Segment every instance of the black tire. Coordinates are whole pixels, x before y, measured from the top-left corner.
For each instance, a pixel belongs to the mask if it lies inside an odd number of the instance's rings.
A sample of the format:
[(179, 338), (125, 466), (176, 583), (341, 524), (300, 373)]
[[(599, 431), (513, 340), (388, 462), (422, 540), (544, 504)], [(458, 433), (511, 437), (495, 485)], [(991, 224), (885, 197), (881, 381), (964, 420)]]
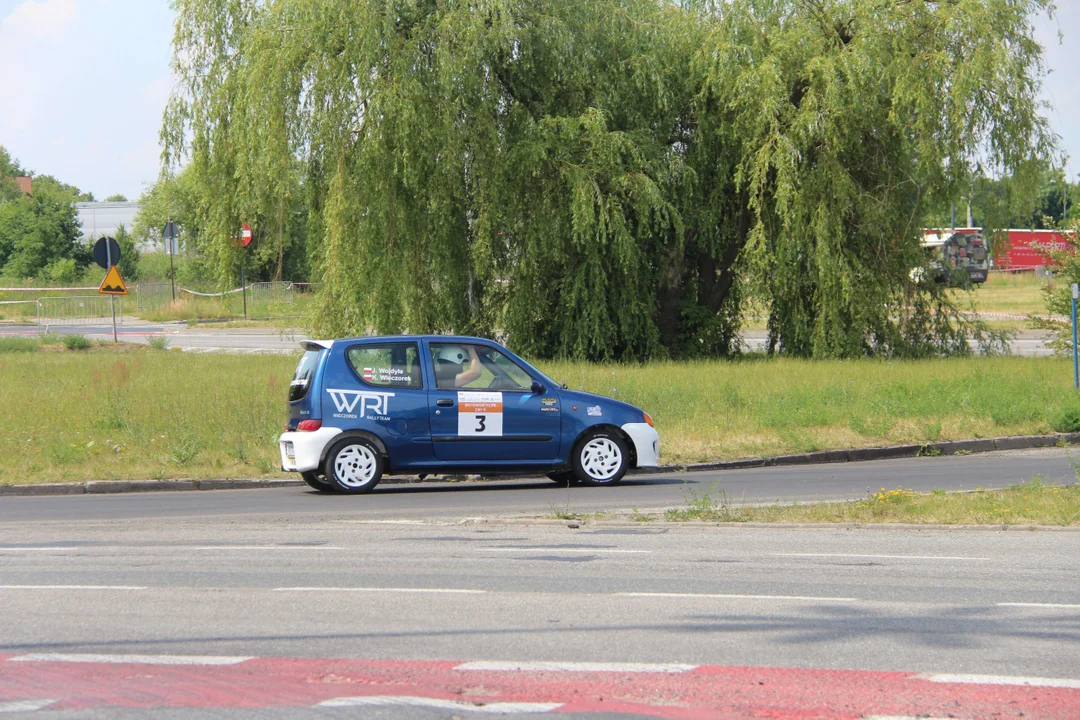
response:
[(326, 479), (335, 491), (350, 494), (362, 494), (370, 492), (380, 482), (385, 466), (385, 460), (377, 447), (367, 439), (360, 437), (350, 437), (342, 440), (332, 446), (326, 457), (324, 468)]
[(565, 471), (560, 471), (548, 473), (547, 477), (553, 481), (563, 486), (567, 486), (577, 482), (577, 477), (573, 470), (563, 470)]
[(317, 491), (329, 493), (334, 491), (333, 487), (315, 471), (301, 472), (301, 476), (306, 484)]
[(591, 486), (610, 486), (618, 484), (628, 469), (629, 453), (625, 442), (619, 434), (605, 430), (596, 430), (586, 433), (576, 444), (571, 458), (575, 475), (581, 483)]

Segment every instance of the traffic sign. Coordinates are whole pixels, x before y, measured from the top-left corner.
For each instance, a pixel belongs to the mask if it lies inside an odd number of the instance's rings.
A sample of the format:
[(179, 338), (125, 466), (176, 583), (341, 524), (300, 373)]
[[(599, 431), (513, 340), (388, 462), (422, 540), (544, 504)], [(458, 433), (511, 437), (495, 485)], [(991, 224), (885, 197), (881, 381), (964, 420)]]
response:
[(162, 237), (166, 247), (167, 253), (171, 255), (177, 254), (177, 243), (178, 233), (174, 222), (170, 218), (167, 222), (162, 232)]
[(233, 235), (233, 244), (240, 247), (247, 247), (251, 242), (253, 235), (251, 226), (247, 223), (243, 223), (240, 235)]
[(98, 290), (99, 294), (112, 295), (127, 295), (128, 293), (126, 286), (115, 265), (108, 269), (108, 271)]
[(96, 264), (103, 268), (107, 269), (118, 264), (121, 257), (121, 252), (118, 243), (112, 237), (101, 237), (95, 244), (93, 251), (93, 258)]

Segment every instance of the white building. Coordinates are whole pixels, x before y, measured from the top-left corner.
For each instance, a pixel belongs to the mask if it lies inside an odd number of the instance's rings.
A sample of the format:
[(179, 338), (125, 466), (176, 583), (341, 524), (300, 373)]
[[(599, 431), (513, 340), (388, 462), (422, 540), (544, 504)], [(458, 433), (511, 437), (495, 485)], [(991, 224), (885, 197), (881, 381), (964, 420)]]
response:
[(136, 202), (78, 202), (74, 204), (81, 224), (82, 238), (92, 239), (104, 236), (115, 236), (118, 226), (123, 225), (128, 232), (132, 231), (135, 217), (141, 208), (140, 204)]

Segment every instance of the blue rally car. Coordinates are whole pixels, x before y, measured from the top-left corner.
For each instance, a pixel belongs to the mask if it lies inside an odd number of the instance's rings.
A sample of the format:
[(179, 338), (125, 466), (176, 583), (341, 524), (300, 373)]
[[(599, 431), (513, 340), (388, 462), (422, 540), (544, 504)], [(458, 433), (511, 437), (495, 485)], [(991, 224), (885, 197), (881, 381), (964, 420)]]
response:
[(361, 494), (371, 491), (385, 474), (540, 472), (559, 482), (578, 480), (588, 485), (615, 485), (629, 468), (657, 466), (660, 441), (649, 414), (631, 405), (608, 398), (566, 389), (497, 343), (480, 338), (441, 336), (393, 336), (307, 342), (289, 389), (289, 420), (279, 441), (283, 470), (300, 472), (307, 484), (319, 490)]

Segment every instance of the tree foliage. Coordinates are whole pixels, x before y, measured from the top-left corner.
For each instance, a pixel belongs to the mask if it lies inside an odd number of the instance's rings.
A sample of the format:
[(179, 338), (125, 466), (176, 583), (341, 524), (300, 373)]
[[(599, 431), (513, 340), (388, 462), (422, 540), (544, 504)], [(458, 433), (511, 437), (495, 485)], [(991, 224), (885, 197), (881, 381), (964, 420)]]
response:
[(1053, 9), (1050, 0), (953, 0), (947, 3), (893, 0), (300, 0), (175, 0), (174, 68), (181, 81), (163, 123), (168, 167), (189, 160), (202, 248), (226, 277), (235, 263), (229, 237), (245, 218), (256, 218), (257, 238), (282, 259), (303, 228), (315, 278), (322, 281), (314, 330), (327, 335), (380, 331), (504, 332), (517, 349), (530, 354), (602, 359), (732, 352), (746, 299), (755, 298), (769, 310), (770, 350), (818, 357), (968, 352), (965, 335), (974, 332), (939, 288), (911, 281), (910, 269), (920, 263), (919, 228), (934, 208), (959, 196), (980, 167), (1009, 174), (1038, 172), (1055, 150), (1036, 95), (1044, 72), (1030, 17)]
[(48, 176), (36, 176), (34, 180), (34, 194), (0, 203), (0, 275), (23, 278), (34, 277), (68, 279), (78, 267), (83, 266), (90, 260), (88, 250), (79, 242), (80, 226), (73, 203), (75, 195), (72, 188)]

